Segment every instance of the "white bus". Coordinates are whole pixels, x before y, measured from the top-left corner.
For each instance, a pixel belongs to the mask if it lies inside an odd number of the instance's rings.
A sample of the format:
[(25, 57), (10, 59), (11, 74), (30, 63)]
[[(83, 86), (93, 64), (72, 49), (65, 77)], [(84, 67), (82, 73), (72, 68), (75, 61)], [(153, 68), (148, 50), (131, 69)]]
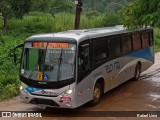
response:
[(116, 27), (111, 27), (95, 29), (77, 30), (68, 30), (68, 31), (50, 34), (44, 34), (32, 36), (27, 39), (26, 40), (23, 46), (23, 50), (21, 59), (20, 78), (20, 94), (21, 98), (24, 102), (29, 103), (46, 106), (47, 107), (70, 108), (76, 108), (88, 102), (90, 102), (94, 105), (99, 103), (101, 98), (103, 94), (119, 85), (124, 82), (132, 78), (136, 80), (140, 77), (140, 73), (144, 71), (150, 67), (154, 62), (154, 49), (153, 29), (149, 28), (134, 30), (127, 30), (121, 26), (114, 26)]

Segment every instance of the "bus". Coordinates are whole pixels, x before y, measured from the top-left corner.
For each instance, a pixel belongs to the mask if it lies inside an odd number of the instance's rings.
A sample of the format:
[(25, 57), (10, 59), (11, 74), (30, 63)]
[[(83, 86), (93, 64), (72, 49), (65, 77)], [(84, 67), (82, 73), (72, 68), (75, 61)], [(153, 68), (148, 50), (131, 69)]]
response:
[[(79, 30), (70, 30), (62, 32), (46, 34), (35, 35), (30, 37), (25, 40), (24, 44), (20, 45), (14, 49), (23, 47), (21, 58), (20, 73), (20, 96), (23, 102), (28, 103), (35, 104), (40, 106), (62, 108), (76, 108), (90, 102), (93, 106), (99, 103), (102, 97), (106, 92), (131, 79), (138, 80), (140, 76), (140, 73), (144, 71), (150, 67), (154, 62), (154, 45), (153, 28), (149, 27), (135, 30), (129, 30), (119, 25), (113, 27), (99, 28)], [(16, 53), (14, 56), (16, 62)]]

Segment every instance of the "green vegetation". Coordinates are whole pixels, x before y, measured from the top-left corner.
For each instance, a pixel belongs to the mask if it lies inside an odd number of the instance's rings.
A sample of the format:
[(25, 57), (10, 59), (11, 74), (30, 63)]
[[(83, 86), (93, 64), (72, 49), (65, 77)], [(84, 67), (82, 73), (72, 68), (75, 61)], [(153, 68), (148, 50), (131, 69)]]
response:
[(156, 52), (160, 52), (160, 29), (159, 28), (155, 28), (154, 31), (155, 45), (155, 50)]
[[(55, 32), (62, 31), (75, 28), (74, 27), (74, 23), (75, 15), (73, 14), (65, 13), (61, 13), (55, 14), (55, 17), (48, 13), (34, 12), (32, 12), (25, 16), (24, 17), (21, 21), (21, 19), (18, 20), (14, 18), (10, 19), (8, 23), (8, 31), (4, 34), (7, 34), (11, 36), (17, 36), (23, 38), (23, 39), (33, 34), (42, 33)], [(107, 13), (101, 14), (97, 12), (97, 13), (96, 17), (95, 14), (92, 14), (92, 11), (81, 15), (81, 29), (88, 28), (102, 27), (111, 26), (115, 25), (120, 24), (120, 19), (118, 15), (114, 13)], [(2, 24), (0, 24), (0, 27), (2, 27)], [(23, 32), (23, 36), (22, 34)]]
[(13, 96), (15, 96), (18, 92), (19, 87), (18, 86), (19, 83), (18, 78), (19, 80), (18, 71), (19, 65), (17, 65), (13, 64), (10, 53), (14, 46), (22, 41), (18, 39), (16, 39), (13, 37), (8, 36), (1, 33), (0, 34), (0, 101), (10, 97)]
[(16, 19), (22, 19), (24, 15), (24, 14), (28, 13), (31, 5), (31, 0), (26, 0), (28, 1), (22, 0), (1, 0), (0, 3), (0, 14), (1, 12), (0, 16), (2, 17), (3, 21), (3, 31), (6, 31), (7, 29), (8, 24), (8, 20), (14, 16)]
[[(75, 17), (74, 12), (75, 14), (74, 7), (75, 9), (74, 2), (76, 0), (29, 0), (26, 4), (25, 0), (16, 0), (18, 2), (12, 2), (12, 0), (1, 0), (0, 3), (0, 101), (9, 98), (18, 94), (19, 92), (19, 64), (14, 64), (11, 52), (15, 46), (20, 43), (23, 43), (26, 38), (32, 35), (37, 34), (44, 33), (57, 32), (75, 28), (74, 27)], [(130, 26), (126, 23), (134, 24), (125, 20), (132, 20), (129, 16), (125, 16), (125, 9), (128, 9), (123, 6), (128, 4), (131, 0), (98, 0), (100, 1), (92, 0), (85, 0), (83, 6), (83, 11), (81, 17), (81, 22), (80, 29), (92, 28), (112, 26), (123, 23), (127, 26)], [(160, 32), (159, 25), (155, 24), (157, 28), (155, 30), (155, 37), (156, 51), (160, 51)], [(23, 8), (24, 6), (24, 10), (17, 11), (17, 5), (21, 1), (22, 1), (18, 8)], [(122, 7), (123, 9), (120, 13), (120, 17), (117, 13)], [(120, 18), (123, 17), (123, 19)]]
[(148, 1), (144, 0), (135, 0), (129, 4), (120, 11), (120, 14), (122, 17), (123, 24), (129, 28), (137, 28), (149, 26), (160, 27), (160, 22), (159, 24), (160, 16), (160, 4), (159, 0), (146, 0)]

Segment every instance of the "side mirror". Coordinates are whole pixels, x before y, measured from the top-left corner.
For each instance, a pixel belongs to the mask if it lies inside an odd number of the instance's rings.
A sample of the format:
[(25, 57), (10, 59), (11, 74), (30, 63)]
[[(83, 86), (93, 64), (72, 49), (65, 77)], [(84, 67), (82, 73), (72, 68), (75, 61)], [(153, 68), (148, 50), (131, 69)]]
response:
[(15, 53), (13, 57), (14, 57), (14, 63), (17, 63), (17, 55)]
[(22, 49), (24, 45), (25, 44), (20, 44), (16, 46), (13, 50), (14, 63), (17, 63), (17, 55), (16, 51), (20, 48)]

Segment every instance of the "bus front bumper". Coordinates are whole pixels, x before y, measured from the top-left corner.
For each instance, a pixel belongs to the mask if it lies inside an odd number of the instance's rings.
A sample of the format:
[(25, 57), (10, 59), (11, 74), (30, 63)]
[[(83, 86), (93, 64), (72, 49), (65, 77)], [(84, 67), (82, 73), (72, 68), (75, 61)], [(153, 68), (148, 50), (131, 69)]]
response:
[(62, 101), (61, 98), (62, 96), (60, 95), (56, 97), (49, 97), (43, 96), (33, 95), (26, 91), (20, 91), (20, 98), (22, 102), (29, 104), (35, 104), (41, 106), (47, 107), (62, 108), (76, 108), (75, 104), (72, 100), (73, 96), (72, 98), (73, 94), (71, 97), (70, 95), (71, 101)]

